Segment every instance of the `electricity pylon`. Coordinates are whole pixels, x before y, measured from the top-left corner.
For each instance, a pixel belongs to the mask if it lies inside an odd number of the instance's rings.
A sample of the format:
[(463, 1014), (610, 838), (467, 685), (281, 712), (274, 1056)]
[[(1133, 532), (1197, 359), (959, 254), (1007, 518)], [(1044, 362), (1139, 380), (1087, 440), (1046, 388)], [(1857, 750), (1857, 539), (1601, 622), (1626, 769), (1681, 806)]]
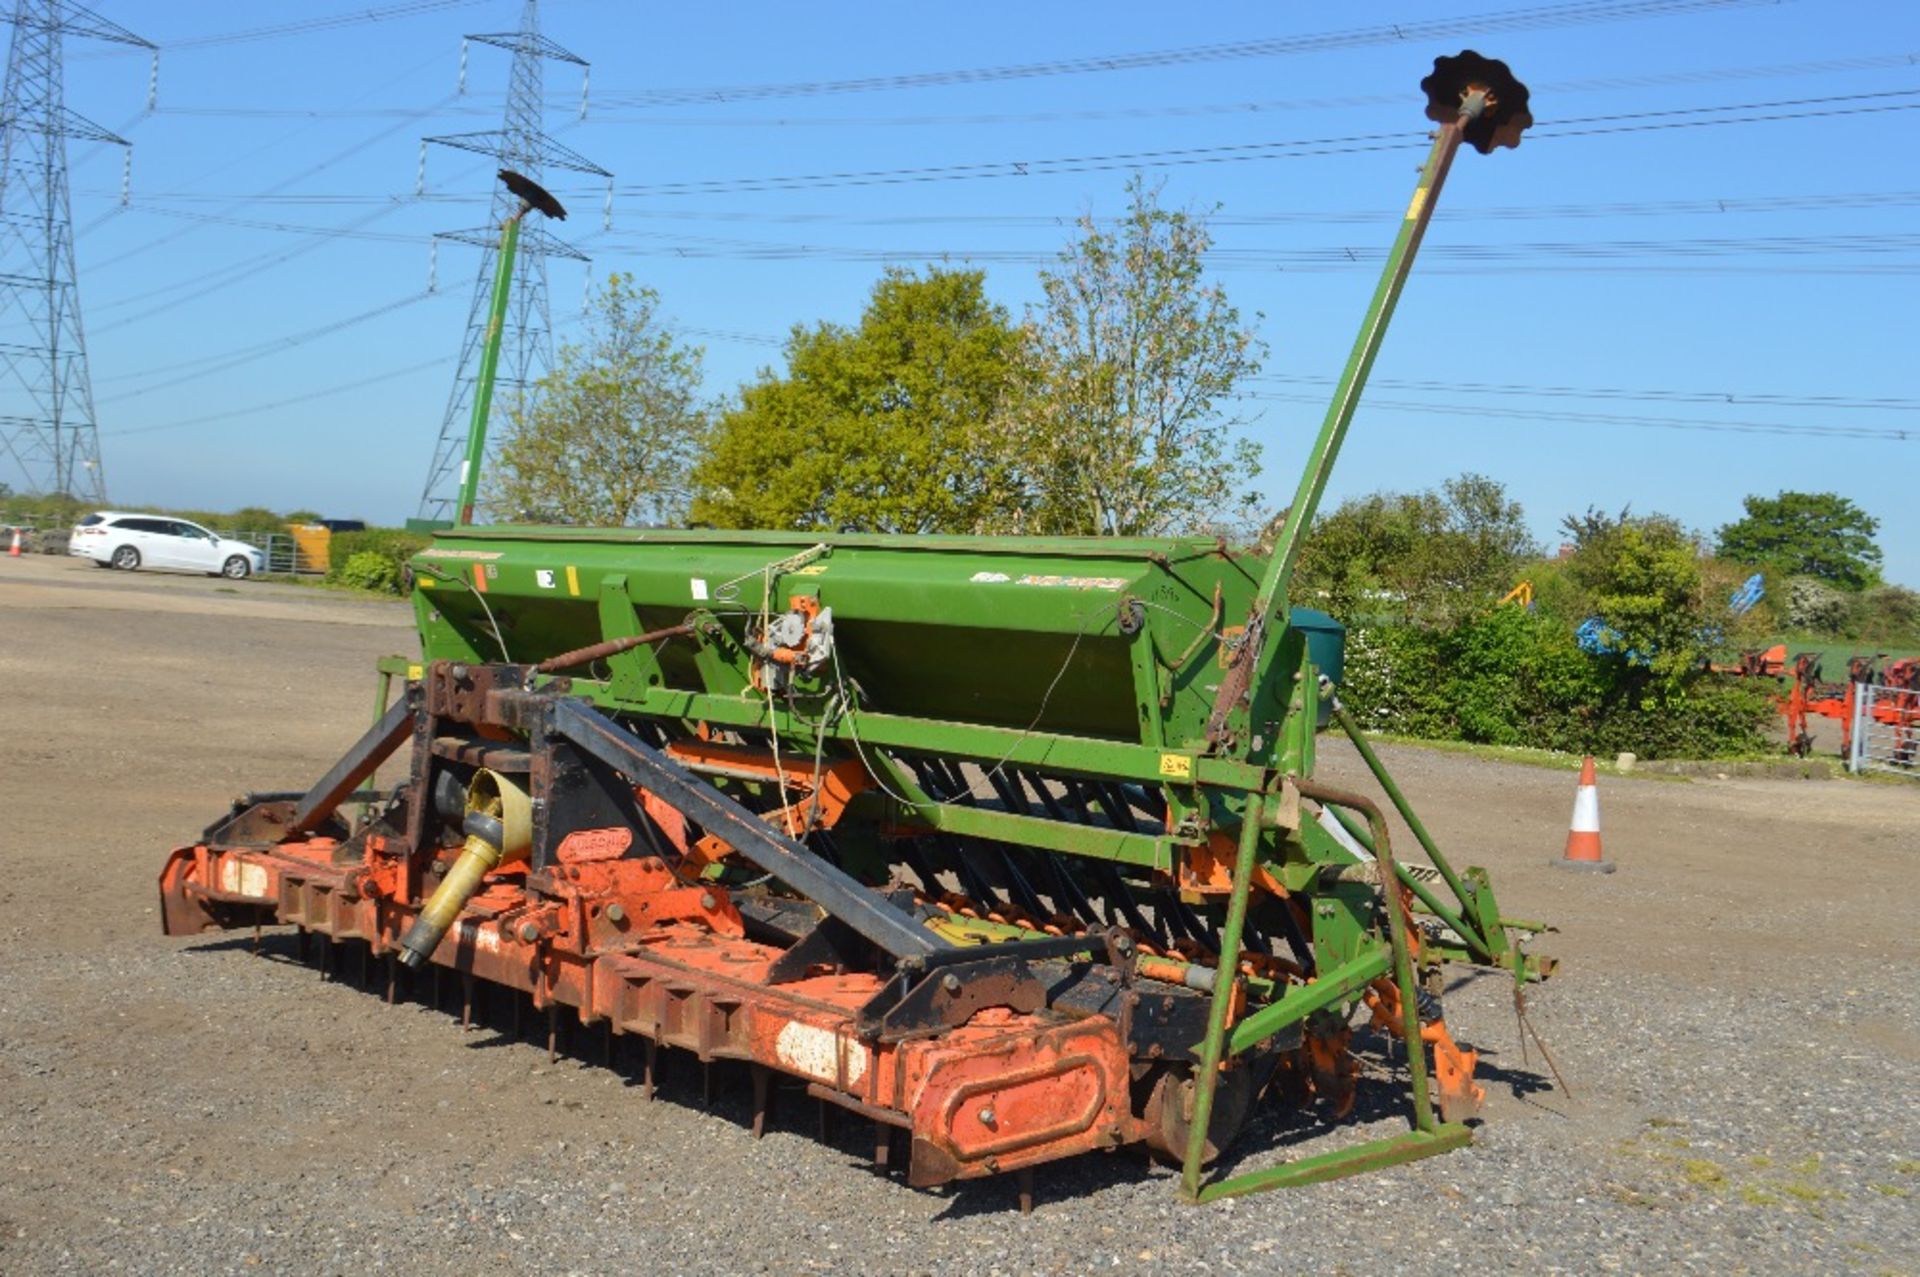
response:
[[(539, 33), (537, 0), (526, 0), (519, 29), (515, 32), (469, 35), (466, 40), (509, 50), (513, 56), (503, 129), (426, 138), (425, 142), (494, 156), (500, 166), (543, 184), (549, 167), (611, 178), (605, 170), (547, 136), (543, 129), (542, 65), (548, 59), (586, 67), (586, 61)], [(520, 203), (489, 175), (494, 192), (490, 222), (484, 228), (441, 233), (437, 238), (479, 246), (482, 252), (457, 370), (418, 506), (420, 518), (445, 519), (454, 513), (478, 367), (486, 333), (501, 226)], [(520, 260), (505, 321), (498, 370), (495, 409), (514, 416), (524, 410), (533, 387), (551, 367), (552, 348), (546, 262), (549, 256), (588, 259), (538, 226), (524, 227), (519, 246)]]
[(27, 492), (57, 494), (105, 504), (106, 490), (79, 298), (68, 175), (67, 142), (70, 138), (127, 146), (123, 139), (65, 107), (62, 38), (69, 34), (149, 49), (154, 45), (69, 0), (17, 0), (10, 19), (13, 29), (0, 106), (0, 454), (10, 463), (0, 474), (18, 471)]

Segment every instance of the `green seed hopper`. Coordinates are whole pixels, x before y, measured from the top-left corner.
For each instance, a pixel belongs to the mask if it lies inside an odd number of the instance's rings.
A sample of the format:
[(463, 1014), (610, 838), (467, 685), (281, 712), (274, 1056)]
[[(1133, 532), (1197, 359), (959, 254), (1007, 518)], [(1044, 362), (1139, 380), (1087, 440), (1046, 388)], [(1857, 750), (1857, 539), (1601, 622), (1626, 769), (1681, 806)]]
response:
[[(735, 697), (750, 681), (744, 638), (766, 609), (785, 614), (798, 596), (831, 610), (833, 658), (888, 714), (1199, 750), (1225, 665), (1217, 658), (1252, 606), (1267, 560), (1233, 552), (1213, 538), (978, 538), (530, 527), (448, 529), (413, 563), (426, 659), (537, 661), (614, 638), (669, 628), (699, 616), (716, 642), (623, 653), (604, 660), (604, 672), (621, 682), (620, 709), (671, 711), (693, 696)], [(1306, 639), (1314, 667), (1339, 682), (1343, 628), (1324, 613), (1295, 608), (1287, 633)], [(1249, 756), (1268, 759), (1279, 733), (1270, 730)], [(1274, 703), (1265, 716), (1277, 725), (1284, 707)]]

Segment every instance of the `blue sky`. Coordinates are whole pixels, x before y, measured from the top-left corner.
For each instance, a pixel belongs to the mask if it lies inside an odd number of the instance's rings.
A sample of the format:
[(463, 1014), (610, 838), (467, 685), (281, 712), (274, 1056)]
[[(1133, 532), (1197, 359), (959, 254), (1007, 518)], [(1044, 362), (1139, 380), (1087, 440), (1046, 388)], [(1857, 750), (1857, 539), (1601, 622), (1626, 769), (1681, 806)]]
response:
[[(886, 260), (980, 264), (994, 296), (1018, 313), (1079, 213), (1117, 214), (1135, 154), (1157, 151), (1168, 204), (1218, 206), (1219, 276), (1272, 349), (1244, 410), (1269, 459), (1263, 486), (1285, 500), (1423, 154), (1419, 82), (1435, 55), (1470, 46), (1508, 61), (1532, 89), (1537, 128), (1517, 152), (1461, 156), (1329, 494), (1426, 487), (1470, 469), (1506, 481), (1544, 541), (1567, 511), (1630, 505), (1710, 529), (1737, 516), (1742, 495), (1788, 488), (1841, 490), (1878, 518), (1888, 577), (1920, 585), (1920, 405), (1912, 281), (1920, 268), (1920, 5), (1831, 1), (1461, 5), (1509, 29), (1433, 31), (1441, 6), (1207, 5), (1103, 4), (640, 6), (608, 0), (547, 0), (543, 31), (593, 63), (585, 120), (578, 67), (546, 65), (549, 132), (616, 174), (611, 230), (603, 227), (604, 184), (554, 175), (575, 214), (559, 231), (605, 272), (631, 271), (706, 348), (709, 389), (718, 397), (779, 358), (778, 340), (796, 323), (854, 319)], [(519, 0), (372, 5), (385, 19), (241, 40), (236, 34), (349, 12), (338, 0), (267, 7), (102, 0), (96, 10), (161, 45), (157, 111), (147, 113), (147, 56), (73, 40), (68, 46), (67, 104), (134, 142), (130, 204), (120, 208), (121, 154), (89, 143), (73, 146), (74, 220), (105, 464), (113, 500), (217, 508), (257, 503), (393, 522), (412, 512), (440, 423), (473, 282), (474, 250), (443, 244), (428, 295), (431, 234), (483, 223), (492, 176), (481, 158), (436, 147), (416, 199), (421, 136), (498, 127), (510, 56), (473, 45), (464, 96), (456, 96), (462, 33), (511, 30)], [(1012, 68), (1203, 47), (1213, 53), (1125, 69)], [(563, 322), (579, 312), (586, 272), (553, 262), (552, 311)], [(770, 184), (757, 179), (915, 169), (913, 180)], [(829, 82), (908, 76), (908, 84), (858, 90)], [(1402, 35), (1312, 41), (1398, 25)]]

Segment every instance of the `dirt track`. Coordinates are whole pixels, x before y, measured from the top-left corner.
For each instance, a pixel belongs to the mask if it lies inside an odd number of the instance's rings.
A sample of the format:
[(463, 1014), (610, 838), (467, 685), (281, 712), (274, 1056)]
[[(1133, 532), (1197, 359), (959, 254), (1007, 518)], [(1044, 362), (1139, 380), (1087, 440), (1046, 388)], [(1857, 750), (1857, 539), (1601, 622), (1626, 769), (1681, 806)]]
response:
[[(463, 1036), (448, 1014), (318, 979), (281, 936), (168, 940), (157, 935), (154, 882), (161, 860), (246, 788), (299, 787), (318, 775), (366, 722), (375, 657), (412, 648), (407, 609), (282, 587), (94, 571), (76, 560), (0, 560), (0, 943), (0, 1267), (7, 1271), (423, 1271), (804, 1270), (984, 1272), (1193, 1269), (1361, 1273), (1387, 1270), (1920, 1271), (1920, 971), (1910, 910), (1920, 869), (1920, 783), (1607, 780), (1602, 799), (1607, 850), (1621, 871), (1605, 879), (1551, 870), (1571, 804), (1569, 775), (1405, 748), (1387, 759), (1454, 859), (1489, 866), (1508, 912), (1556, 921), (1563, 974), (1533, 995), (1534, 1018), (1577, 1094), (1571, 1100), (1518, 1056), (1509, 984), (1473, 979), (1449, 999), (1450, 1020), (1482, 1050), (1493, 1099), (1474, 1149), (1379, 1175), (1197, 1211), (1177, 1205), (1169, 1175), (1130, 1156), (1088, 1158), (1041, 1174), (1039, 1211), (1022, 1219), (1003, 1183), (917, 1193), (866, 1168), (864, 1131), (817, 1141), (811, 1104), (786, 1103), (766, 1141), (747, 1134), (744, 1079), (718, 1071), (715, 1105), (703, 1107), (698, 1066), (676, 1059), (663, 1101), (646, 1106), (585, 1036), (579, 1058), (548, 1066), (544, 1050), (493, 1030)], [(1362, 1090), (1368, 1134), (1397, 1128), (1397, 1093), (1384, 1078)], [(1252, 1132), (1254, 1161), (1308, 1133), (1320, 1138), (1274, 1117)], [(1327, 744), (1326, 778), (1359, 783), (1357, 761)]]

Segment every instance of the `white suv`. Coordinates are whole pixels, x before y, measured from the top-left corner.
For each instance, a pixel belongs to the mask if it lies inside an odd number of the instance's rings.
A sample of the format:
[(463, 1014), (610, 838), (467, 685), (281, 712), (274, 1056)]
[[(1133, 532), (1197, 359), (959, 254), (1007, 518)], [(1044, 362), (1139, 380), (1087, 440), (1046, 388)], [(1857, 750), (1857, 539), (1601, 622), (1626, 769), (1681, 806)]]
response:
[(87, 515), (72, 530), (68, 554), (89, 559), (97, 566), (132, 570), (144, 567), (196, 571), (238, 580), (265, 569), (265, 552), (247, 543), (223, 538), (195, 523), (174, 517), (105, 511)]

